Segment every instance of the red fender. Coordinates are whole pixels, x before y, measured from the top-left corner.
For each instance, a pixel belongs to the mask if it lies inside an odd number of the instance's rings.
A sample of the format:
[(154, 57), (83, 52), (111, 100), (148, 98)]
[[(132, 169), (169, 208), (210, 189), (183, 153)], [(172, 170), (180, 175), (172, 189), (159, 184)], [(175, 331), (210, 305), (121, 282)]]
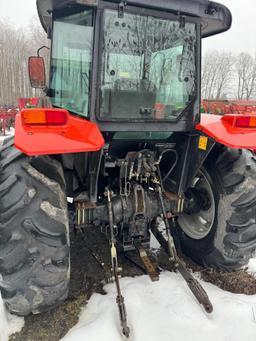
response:
[(227, 115), (223, 116), (210, 114), (201, 114), (201, 123), (197, 124), (196, 129), (202, 132), (212, 138), (217, 142), (229, 147), (234, 148), (238, 148), (256, 150), (256, 125), (251, 126), (247, 126), (241, 127), (236, 125), (237, 119), (241, 117), (250, 119), (251, 118), (255, 119), (255, 115)]
[(84, 152), (99, 151), (105, 144), (104, 139), (97, 125), (94, 123), (81, 118), (75, 117), (71, 115), (66, 111), (65, 112), (67, 116), (67, 120), (64, 125), (38, 124), (24, 124), (24, 119), (23, 114), (28, 112), (34, 114), (36, 110), (43, 112), (45, 110), (54, 112), (59, 109), (27, 109), (16, 115), (15, 128), (15, 134), (14, 143), (16, 147), (24, 153), (30, 156), (54, 154), (75, 153)]

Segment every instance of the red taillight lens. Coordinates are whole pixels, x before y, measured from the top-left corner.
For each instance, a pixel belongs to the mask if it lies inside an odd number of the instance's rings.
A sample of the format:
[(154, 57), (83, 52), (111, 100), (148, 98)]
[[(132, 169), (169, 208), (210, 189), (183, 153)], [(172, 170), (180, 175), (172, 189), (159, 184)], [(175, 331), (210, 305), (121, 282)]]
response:
[(222, 117), (222, 120), (232, 127), (241, 128), (251, 128), (256, 129), (256, 115), (226, 115)]
[(236, 120), (235, 125), (236, 127), (245, 128), (256, 128), (256, 117), (252, 116), (243, 116), (241, 117), (237, 117)]
[(37, 108), (33, 109), (25, 109), (21, 111), (21, 115), (22, 121), (24, 125), (44, 126), (59, 125), (66, 125), (68, 120), (68, 111), (67, 111), (63, 109), (50, 109)]
[(67, 114), (66, 116), (65, 112), (59, 111), (47, 111), (45, 112), (46, 124), (61, 125), (65, 125), (67, 122)]
[(246, 128), (249, 127), (250, 123), (250, 117), (240, 117), (236, 119), (235, 124), (236, 127)]

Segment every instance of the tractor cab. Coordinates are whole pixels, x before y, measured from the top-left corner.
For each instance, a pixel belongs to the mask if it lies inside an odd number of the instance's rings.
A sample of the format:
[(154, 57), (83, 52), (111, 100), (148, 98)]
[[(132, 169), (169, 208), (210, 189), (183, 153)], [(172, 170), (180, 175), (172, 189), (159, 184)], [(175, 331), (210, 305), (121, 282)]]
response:
[(227, 30), (231, 24), (231, 14), (224, 6), (204, 0), (184, 1), (172, 1), (168, 0), (156, 1), (147, 0), (117, 1), (81, 0), (60, 1), (38, 0), (37, 3), (40, 19), (52, 42), (51, 53), (50, 80), (47, 93), (54, 107), (66, 109), (73, 114), (96, 122), (102, 132), (144, 131), (189, 131), (199, 122), (201, 38)]
[(4, 141), (0, 157), (0, 232), (1, 258), (0, 267), (2, 296), (11, 312), (23, 315), (42, 312), (54, 307), (67, 298), (70, 274), (70, 261), (69, 226), (85, 240), (85, 234), (95, 229), (100, 233), (104, 232), (109, 240), (111, 261), (109, 271), (99, 255), (93, 254), (108, 278), (110, 273), (116, 284), (118, 308), (122, 332), (128, 340), (130, 333), (125, 304), (119, 280), (121, 269), (117, 253), (138, 251), (139, 263), (130, 259), (154, 281), (159, 280), (159, 272), (149, 252), (152, 233), (167, 254), (171, 266), (180, 273), (198, 302), (210, 313), (213, 308), (207, 293), (187, 269), (180, 257), (180, 250), (199, 264), (231, 271), (246, 265), (256, 250), (255, 216), (256, 188), (256, 165), (249, 149), (256, 149), (256, 121), (246, 113), (242, 118), (235, 114), (226, 116), (200, 114), (201, 38), (227, 31), (231, 25), (231, 14), (225, 6), (206, 0), (130, 0), (126, 1), (74, 0), (36, 0), (41, 22), (51, 41), (50, 83), (46, 86), (44, 62), (38, 49), (38, 56), (29, 58), (30, 81), (33, 87), (44, 89), (51, 102), (50, 108), (46, 105), (40, 108), (26, 108), (16, 115), (14, 143), (11, 138)]

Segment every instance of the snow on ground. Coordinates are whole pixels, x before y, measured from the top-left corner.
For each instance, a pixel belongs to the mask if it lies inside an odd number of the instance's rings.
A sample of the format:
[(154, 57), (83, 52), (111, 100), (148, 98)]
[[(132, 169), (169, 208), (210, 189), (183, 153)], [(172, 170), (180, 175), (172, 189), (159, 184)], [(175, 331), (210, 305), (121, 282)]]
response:
[[(256, 341), (256, 296), (237, 295), (226, 292), (208, 283), (202, 283), (213, 303), (214, 311), (210, 316), (205, 313), (195, 300), (180, 275), (173, 273), (165, 272), (160, 275), (160, 281), (152, 283), (147, 276), (132, 278), (125, 278), (120, 281), (125, 299), (128, 317), (128, 323), (132, 330), (130, 341), (168, 341), (172, 340), (179, 341), (239, 341), (243, 340), (250, 341)], [(110, 284), (105, 287), (107, 295), (94, 294), (82, 312), (78, 323), (61, 341), (120, 341), (124, 339), (120, 336), (119, 318), (115, 300), (116, 293), (114, 285)]]
[(3, 141), (5, 138), (6, 137), (15, 135), (14, 134), (14, 128), (10, 128), (10, 129), (11, 130), (6, 132), (6, 136), (0, 135), (0, 148)]
[(0, 293), (0, 341), (8, 341), (8, 337), (12, 334), (21, 330), (24, 324), (24, 319), (7, 313), (3, 302)]
[[(134, 278), (124, 278), (120, 281), (125, 300), (129, 325), (132, 331), (129, 341), (188, 341), (239, 341), (243, 340), (250, 341), (256, 341), (256, 295), (250, 296), (233, 294), (222, 290), (211, 284), (202, 282), (214, 306), (214, 312), (210, 315), (206, 314), (196, 301), (180, 275), (174, 273), (162, 272), (159, 282), (151, 282), (147, 275)], [(114, 284), (110, 284), (105, 287), (107, 295), (93, 294), (86, 307), (82, 310), (78, 324), (61, 340), (63, 341), (123, 341), (120, 332), (120, 325), (117, 307), (115, 302), (116, 292)], [(20, 331), (24, 323), (24, 319), (11, 315), (7, 313), (0, 295), (0, 341), (7, 341), (10, 334)], [(248, 271), (256, 274), (256, 259), (252, 259), (249, 264)]]
[[(239, 295), (226, 292), (208, 283), (202, 283), (208, 294), (214, 306), (214, 311), (211, 315), (207, 315), (196, 301), (180, 275), (173, 273), (165, 272), (160, 275), (160, 281), (152, 283), (147, 276), (132, 278), (125, 278), (120, 281), (126, 305), (128, 317), (128, 323), (131, 329), (131, 336), (129, 341), (188, 341), (239, 341), (243, 340), (250, 341), (256, 341), (256, 296)], [(105, 287), (107, 295), (93, 294), (86, 307), (82, 310), (78, 324), (74, 326), (62, 341), (122, 341), (123, 339), (120, 334), (120, 325), (117, 307), (115, 302), (116, 298), (116, 292), (114, 284), (110, 284)], [(0, 341), (8, 341), (8, 336), (20, 330), (24, 323), (24, 319), (16, 317), (7, 313), (0, 295)], [(256, 259), (252, 259), (248, 266), (248, 272), (256, 274)], [(0, 145), (4, 138), (0, 135)]]
[(254, 259), (251, 259), (248, 265), (248, 272), (255, 275), (256, 277), (256, 258), (252, 258)]

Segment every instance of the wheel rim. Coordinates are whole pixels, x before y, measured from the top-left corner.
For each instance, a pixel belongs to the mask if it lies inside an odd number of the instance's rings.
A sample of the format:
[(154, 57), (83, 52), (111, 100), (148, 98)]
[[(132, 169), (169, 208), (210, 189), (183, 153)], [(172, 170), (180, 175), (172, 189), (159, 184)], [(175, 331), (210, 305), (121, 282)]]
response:
[(215, 202), (213, 191), (210, 183), (205, 174), (201, 171), (199, 171), (193, 182), (192, 187), (199, 190), (204, 190), (207, 194), (207, 198), (209, 202), (209, 206), (207, 209), (203, 209), (196, 213), (188, 215), (189, 214), (184, 214), (178, 218), (178, 223), (181, 228), (190, 238), (198, 240), (205, 238), (210, 232), (213, 226), (215, 217), (215, 211), (216, 207)]

